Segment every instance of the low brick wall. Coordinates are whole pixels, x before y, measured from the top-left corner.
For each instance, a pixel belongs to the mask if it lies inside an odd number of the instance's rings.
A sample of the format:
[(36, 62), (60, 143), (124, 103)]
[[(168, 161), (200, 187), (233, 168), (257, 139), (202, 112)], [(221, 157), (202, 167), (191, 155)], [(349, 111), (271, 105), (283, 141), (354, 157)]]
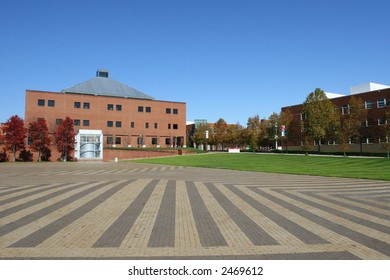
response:
[(103, 154), (104, 161), (114, 161), (116, 157), (119, 160), (133, 159), (148, 158), (160, 157), (173, 156), (183, 154), (191, 154), (195, 153), (187, 150), (173, 150), (175, 149), (169, 150), (142, 150), (110, 149), (104, 149)]

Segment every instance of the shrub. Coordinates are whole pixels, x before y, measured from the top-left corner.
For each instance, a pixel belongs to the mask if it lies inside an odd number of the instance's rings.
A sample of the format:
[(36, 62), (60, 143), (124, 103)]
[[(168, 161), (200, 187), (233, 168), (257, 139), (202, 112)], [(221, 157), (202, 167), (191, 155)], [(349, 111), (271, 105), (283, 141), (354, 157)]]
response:
[(30, 151), (23, 149), (25, 150), (22, 150), (19, 154), (18, 161), (29, 162), (33, 161), (33, 155)]
[(4, 148), (2, 152), (0, 152), (0, 162), (5, 162), (9, 161), (9, 158), (7, 153), (5, 149)]

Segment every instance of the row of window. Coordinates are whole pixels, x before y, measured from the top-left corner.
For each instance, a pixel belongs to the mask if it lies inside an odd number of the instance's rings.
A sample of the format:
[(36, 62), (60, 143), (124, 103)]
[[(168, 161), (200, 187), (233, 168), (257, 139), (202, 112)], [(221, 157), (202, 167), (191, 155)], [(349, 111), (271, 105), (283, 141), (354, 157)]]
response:
[[(374, 121), (373, 119), (367, 119), (362, 123), (362, 127), (368, 127), (373, 126), (375, 122)], [(388, 123), (386, 118), (384, 116), (383, 118), (379, 118), (377, 121), (377, 124), (381, 126), (386, 125)]]
[[(168, 129), (172, 129), (177, 130), (178, 128), (178, 124), (168, 124)], [(119, 128), (122, 127), (122, 122), (120, 121), (115, 121), (115, 127)], [(114, 127), (114, 121), (107, 121), (107, 127)], [(150, 126), (149, 122), (146, 122), (145, 124), (145, 128), (148, 129), (150, 128)], [(135, 122), (131, 122), (130, 124), (130, 128), (135, 128)], [(158, 123), (154, 123), (154, 129), (158, 129)]]
[[(385, 98), (383, 98), (378, 100), (377, 99), (376, 105), (377, 103), (377, 108), (383, 108), (387, 106), (387, 102)], [(374, 107), (375, 102), (373, 101), (365, 101), (365, 109), (373, 109)]]
[[(323, 145), (336, 145), (340, 144), (339, 141), (333, 140), (332, 139), (327, 141), (323, 140), (319, 141), (314, 141), (314, 146)], [(369, 136), (367, 137), (361, 137), (360, 141), (361, 141), (362, 144), (373, 144), (375, 143), (375, 139), (373, 137)], [(390, 138), (386, 136), (382, 136), (377, 139), (377, 143), (381, 144), (385, 143), (389, 143)], [(352, 137), (354, 138), (350, 138), (348, 142), (350, 144), (357, 144), (356, 138)], [(301, 143), (302, 147), (304, 145), (303, 140)]]
[[(376, 122), (372, 119), (367, 119), (360, 125), (363, 127), (370, 127), (374, 125), (375, 123)], [(379, 126), (383, 126), (388, 124), (388, 120), (384, 117), (382, 118), (378, 118), (377, 123)], [(301, 132), (305, 132), (307, 128), (303, 127), (301, 128)]]
[[(38, 99), (38, 104), (36, 105), (41, 106), (46, 106), (46, 100), (42, 99)], [(48, 100), (47, 105), (49, 107), (55, 107), (55, 100)]]
[[(120, 136), (107, 136), (106, 141), (107, 144), (110, 145), (114, 144), (117, 145), (121, 145), (122, 143), (122, 137)], [(144, 144), (144, 140), (142, 136), (137, 138), (137, 145), (141, 146)], [(151, 144), (154, 145), (158, 145), (158, 139), (157, 137), (153, 137), (151, 140)], [(171, 145), (171, 138), (167, 138), (169, 137), (165, 138), (165, 145)]]
[[(90, 103), (88, 102), (81, 102), (75, 101), (74, 104), (74, 108), (79, 109), (81, 108), (86, 109), (90, 109)], [(115, 109), (117, 111), (122, 111), (122, 105), (120, 104), (114, 104), (107, 104), (107, 110), (112, 111)], [(138, 112), (143, 112), (150, 113), (152, 112), (152, 108), (148, 106), (144, 107), (145, 106), (138, 106)], [(172, 108), (166, 108), (166, 114), (178, 114), (178, 109), (176, 108), (170, 109)], [(46, 100), (42, 99), (38, 99), (38, 106), (46, 106)], [(55, 107), (55, 100), (48, 100), (47, 102), (47, 106), (50, 107)]]
[[(82, 123), (82, 126), (86, 126), (86, 127), (90, 126), (90, 120), (86, 120), (74, 119), (73, 122), (74, 122), (74, 126), (80, 126)], [(115, 125), (115, 127), (120, 128), (122, 127), (122, 122), (120, 121), (111, 121), (107, 121), (107, 127), (114, 127), (114, 123)], [(168, 129), (172, 129), (176, 130), (179, 128), (178, 125), (179, 124), (168, 124)], [(61, 119), (56, 119), (56, 125), (60, 125), (61, 124), (63, 120)], [(135, 128), (135, 122), (131, 122), (130, 124), (130, 128)], [(150, 125), (147, 121), (145, 124), (145, 128), (148, 129), (150, 128)], [(158, 129), (158, 123), (154, 123), (154, 129)]]
[[(84, 109), (90, 109), (90, 103), (86, 102), (83, 102), (82, 106), (83, 105), (82, 109), (83, 108)], [(74, 108), (81, 108), (81, 104), (81, 102), (74, 102)]]
[[(369, 101), (365, 101), (364, 106), (364, 108), (369, 110), (374, 108), (376, 102), (376, 104), (377, 108), (383, 108), (387, 107), (387, 100), (384, 98), (380, 99), (379, 99), (375, 102), (370, 100)], [(350, 114), (350, 105), (348, 104), (342, 106), (342, 114), (345, 115)]]
[[(90, 126), (90, 120), (82, 120), (82, 121), (79, 119), (74, 119), (73, 122), (74, 126), (81, 126), (81, 123), (82, 123), (82, 127), (83, 126), (87, 127)], [(61, 124), (63, 120), (61, 119), (56, 119), (56, 125), (60, 125)]]

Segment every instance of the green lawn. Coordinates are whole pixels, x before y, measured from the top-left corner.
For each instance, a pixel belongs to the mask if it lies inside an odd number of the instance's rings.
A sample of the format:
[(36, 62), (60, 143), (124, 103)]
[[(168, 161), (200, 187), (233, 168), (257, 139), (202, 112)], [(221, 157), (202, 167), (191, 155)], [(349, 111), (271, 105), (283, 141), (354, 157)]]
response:
[(137, 160), (137, 162), (163, 164), (181, 166), (186, 166), (212, 168), (262, 172), (310, 175), (338, 177), (390, 180), (390, 159), (382, 158), (361, 158), (314, 156), (294, 155), (272, 154), (249, 154), (245, 153), (241, 154), (214, 153), (209, 154), (182, 156)]

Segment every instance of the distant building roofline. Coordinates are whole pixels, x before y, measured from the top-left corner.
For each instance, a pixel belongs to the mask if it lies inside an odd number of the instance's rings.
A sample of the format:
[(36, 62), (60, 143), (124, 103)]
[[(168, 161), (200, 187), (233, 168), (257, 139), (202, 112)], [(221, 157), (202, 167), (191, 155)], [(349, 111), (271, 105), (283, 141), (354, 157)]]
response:
[(132, 98), (141, 99), (154, 100), (155, 98), (138, 90), (137, 90), (117, 81), (109, 78), (109, 71), (104, 69), (98, 69), (96, 73), (96, 77), (68, 88), (61, 91), (63, 93), (68, 93), (83, 94), (114, 97)]
[(350, 93), (351, 95), (356, 94), (367, 92), (384, 89), (389, 88), (390, 88), (390, 86), (382, 84), (370, 82), (366, 83), (365, 83), (353, 86), (350, 87)]

